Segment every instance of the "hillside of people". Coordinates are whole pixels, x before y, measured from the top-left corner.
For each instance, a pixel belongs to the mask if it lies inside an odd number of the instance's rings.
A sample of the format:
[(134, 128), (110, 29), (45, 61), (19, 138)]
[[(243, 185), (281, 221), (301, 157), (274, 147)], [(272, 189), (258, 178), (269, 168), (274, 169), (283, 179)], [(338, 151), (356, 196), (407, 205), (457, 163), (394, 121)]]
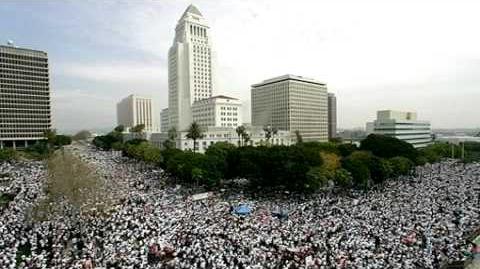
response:
[(350, 144), (303, 142), (290, 146), (261, 145), (256, 147), (219, 143), (209, 147), (205, 154), (174, 149), (169, 140), (161, 150), (140, 139), (124, 141), (118, 129), (104, 136), (97, 137), (92, 144), (84, 140), (56, 148), (47, 159), (6, 158), (0, 165), (0, 268), (298, 268), (438, 268), (452, 262), (475, 261), (479, 259), (479, 248), (474, 241), (480, 229), (480, 163), (474, 159), (474, 145), (465, 145), (466, 153), (462, 155), (460, 146), (437, 143), (419, 151), (399, 140), (375, 135), (368, 136), (358, 147)]

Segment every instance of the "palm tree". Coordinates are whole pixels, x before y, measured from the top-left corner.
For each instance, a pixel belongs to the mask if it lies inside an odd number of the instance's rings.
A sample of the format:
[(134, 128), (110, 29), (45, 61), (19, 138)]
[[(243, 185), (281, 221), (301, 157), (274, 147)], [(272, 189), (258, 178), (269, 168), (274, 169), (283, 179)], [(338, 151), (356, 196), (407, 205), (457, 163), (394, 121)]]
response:
[(268, 145), (270, 139), (272, 136), (273, 130), (271, 126), (269, 125), (263, 128), (263, 129), (265, 133), (265, 137)]
[(238, 136), (239, 140), (238, 139), (239, 143), (239, 146), (242, 146), (242, 138), (244, 137), (245, 133), (245, 126), (241, 125), (236, 128), (236, 132)]
[(245, 132), (242, 137), (243, 138), (243, 142), (244, 144), (242, 145), (247, 145), (251, 138), (250, 134), (249, 134)]
[(274, 137), (275, 139), (275, 137), (278, 133), (278, 128), (274, 127), (272, 127), (272, 144), (274, 144), (273, 139)]
[(130, 131), (137, 134), (141, 137), (142, 137), (143, 132), (145, 128), (145, 124), (139, 124), (135, 126), (130, 129)]
[(297, 130), (295, 131), (296, 139), (296, 143), (302, 143), (303, 141), (303, 139), (299, 130)]
[(193, 122), (187, 131), (186, 138), (194, 140), (193, 141), (193, 151), (195, 154), (196, 150), (196, 141), (204, 137), (203, 131), (200, 126), (195, 122)]
[(175, 127), (173, 127), (168, 130), (168, 139), (166, 139), (163, 143), (163, 147), (166, 149), (171, 149), (176, 147), (177, 131)]

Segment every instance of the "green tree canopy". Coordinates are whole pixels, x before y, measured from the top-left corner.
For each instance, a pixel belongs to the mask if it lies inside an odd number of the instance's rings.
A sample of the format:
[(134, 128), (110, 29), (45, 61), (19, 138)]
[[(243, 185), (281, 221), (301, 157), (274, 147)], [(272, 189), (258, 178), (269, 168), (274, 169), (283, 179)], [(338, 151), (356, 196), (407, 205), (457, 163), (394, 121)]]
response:
[(405, 157), (415, 162), (417, 156), (417, 152), (414, 147), (410, 144), (406, 142), (393, 137), (385, 136), (383, 135), (371, 134), (361, 142), (360, 150), (370, 151), (376, 156), (383, 158), (390, 158), (394, 157), (399, 156)]

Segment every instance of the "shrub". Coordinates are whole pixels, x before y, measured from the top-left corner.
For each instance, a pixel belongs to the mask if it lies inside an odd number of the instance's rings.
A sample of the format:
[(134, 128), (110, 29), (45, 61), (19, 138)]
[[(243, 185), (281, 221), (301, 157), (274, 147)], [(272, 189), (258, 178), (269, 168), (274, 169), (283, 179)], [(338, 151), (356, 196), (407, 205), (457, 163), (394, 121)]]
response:
[(410, 173), (414, 166), (413, 162), (407, 158), (399, 156), (388, 159), (391, 164), (392, 168), (392, 173), (394, 176), (407, 175)]
[(352, 186), (353, 182), (352, 174), (348, 171), (345, 169), (341, 168), (337, 170), (336, 169), (335, 174), (334, 181), (337, 186), (344, 188), (349, 188)]

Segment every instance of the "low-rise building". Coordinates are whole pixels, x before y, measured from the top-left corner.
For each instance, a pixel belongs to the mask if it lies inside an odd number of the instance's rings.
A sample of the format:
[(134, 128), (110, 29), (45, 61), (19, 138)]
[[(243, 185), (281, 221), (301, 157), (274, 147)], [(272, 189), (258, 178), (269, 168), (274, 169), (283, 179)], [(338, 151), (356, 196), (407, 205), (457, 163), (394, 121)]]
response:
[[(407, 112), (388, 110), (384, 110), (380, 111), (377, 111), (377, 118), (373, 123), (373, 133), (397, 138), (411, 144), (416, 148), (426, 147), (428, 145), (432, 143), (432, 139), (430, 123), (429, 121), (423, 121), (417, 120), (417, 114), (414, 112)], [(369, 127), (367, 123), (367, 128)]]
[(241, 101), (235, 98), (222, 95), (219, 95), (208, 98), (199, 100), (193, 103), (192, 108), (193, 120), (203, 127), (226, 127), (235, 128), (242, 125), (241, 105)]
[[(197, 152), (203, 152), (210, 146), (218, 142), (227, 142), (236, 145), (244, 144), (244, 143), (238, 135), (235, 128), (227, 127), (206, 127), (203, 133), (204, 137), (196, 141), (196, 148)], [(265, 132), (262, 127), (246, 126), (246, 132), (249, 136), (249, 141), (245, 144), (250, 146), (264, 145), (268, 143), (275, 145), (290, 145), (294, 143), (291, 138), (290, 132), (280, 130), (267, 141), (265, 136)], [(177, 133), (176, 148), (183, 150), (193, 150), (193, 140), (186, 137), (187, 133), (185, 130)], [(151, 143), (159, 147), (162, 147), (164, 141), (168, 139), (168, 135), (164, 133), (155, 133), (150, 136)]]

